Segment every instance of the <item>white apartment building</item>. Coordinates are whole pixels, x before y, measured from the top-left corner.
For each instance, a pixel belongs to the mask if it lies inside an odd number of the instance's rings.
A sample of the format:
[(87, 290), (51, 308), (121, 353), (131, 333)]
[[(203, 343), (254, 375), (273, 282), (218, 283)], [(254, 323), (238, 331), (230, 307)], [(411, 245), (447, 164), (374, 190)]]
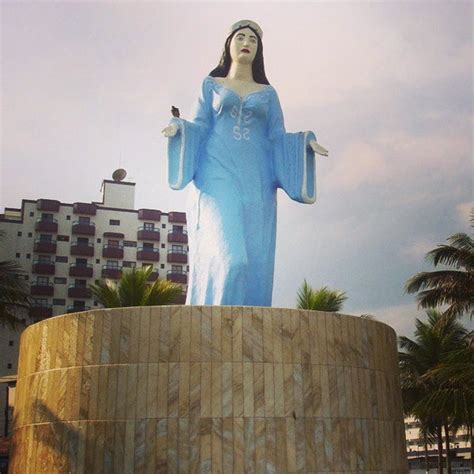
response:
[[(0, 239), (0, 260), (13, 260), (18, 262), (26, 273), (25, 277), (29, 282), (34, 303), (29, 313), (24, 315), (24, 323), (29, 324), (56, 315), (87, 310), (99, 306), (93, 297), (89, 285), (104, 279), (118, 280), (123, 270), (133, 267), (152, 266), (154, 270), (150, 279), (161, 278), (183, 284), (183, 297), (176, 303), (184, 303), (188, 274), (188, 241), (186, 227), (186, 215), (182, 212), (163, 212), (157, 209), (134, 209), (135, 193), (135, 183), (116, 180), (104, 180), (102, 184), (102, 202), (86, 202), (65, 203), (52, 199), (22, 200), (21, 208), (5, 208), (5, 213), (0, 215), (0, 230), (5, 234)], [(7, 328), (0, 328), (0, 376), (11, 376), (17, 373), (18, 348), (20, 331), (12, 331)], [(4, 436), (6, 393), (6, 386), (0, 384), (0, 436)]]

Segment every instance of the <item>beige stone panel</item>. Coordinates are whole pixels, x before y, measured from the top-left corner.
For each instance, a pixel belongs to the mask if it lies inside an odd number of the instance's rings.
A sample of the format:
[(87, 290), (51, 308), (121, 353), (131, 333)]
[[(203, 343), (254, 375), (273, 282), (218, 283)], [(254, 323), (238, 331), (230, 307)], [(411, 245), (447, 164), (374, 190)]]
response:
[(350, 380), (352, 395), (352, 412), (351, 417), (355, 418), (356, 417), (361, 415), (360, 393), (358, 371), (361, 369), (358, 369), (353, 367), (349, 369), (350, 376)]
[(244, 447), (244, 465), (245, 473), (254, 473), (255, 471), (256, 460), (255, 445), (255, 433), (254, 418), (248, 417), (243, 418)]
[[(47, 370), (51, 367), (55, 367), (60, 368), (64, 367), (65, 357), (65, 346), (69, 340), (68, 336), (64, 334), (64, 317), (59, 317), (53, 319), (51, 325), (42, 324), (38, 334), (39, 342), (39, 349), (36, 370), (41, 371)], [(55, 339), (53, 334), (61, 334), (61, 337)], [(52, 351), (48, 349), (48, 345), (51, 345)]]
[(283, 419), (285, 423), (285, 434), (286, 448), (287, 470), (289, 473), (296, 472), (296, 442), (295, 421), (292, 416)]
[(293, 369), (293, 364), (283, 364), (283, 380), (284, 388), (283, 386), (284, 396), (284, 413), (286, 417), (293, 416), (295, 408), (294, 397)]
[(369, 340), (367, 328), (367, 318), (361, 318), (359, 326), (360, 330), (360, 361), (361, 367), (369, 368)]
[(222, 417), (231, 417), (233, 412), (233, 408), (232, 406), (233, 402), (232, 395), (233, 388), (232, 371), (232, 362), (224, 362), (222, 365)]
[(262, 308), (262, 314), (263, 336), (263, 348), (262, 346), (263, 354), (263, 362), (274, 362), (273, 345), (273, 319), (272, 310), (269, 308)]
[(326, 322), (325, 313), (318, 312), (314, 316), (316, 320), (317, 333), (318, 339), (317, 337), (318, 355), (319, 358), (318, 361), (321, 364), (328, 364), (328, 354), (326, 332)]
[(146, 418), (147, 408), (147, 397), (148, 375), (148, 364), (140, 363), (138, 366), (137, 394), (137, 406), (136, 417), (141, 419), (142, 418)]
[(103, 365), (99, 367), (98, 395), (97, 398), (97, 419), (106, 420), (108, 403), (107, 397), (102, 395), (107, 393), (109, 373), (108, 367)]
[(159, 362), (170, 362), (170, 347), (171, 339), (170, 316), (170, 312), (171, 312), (169, 307), (163, 307), (161, 310), (160, 321), (159, 344)]
[(143, 419), (140, 424), (140, 443), (138, 444), (139, 450), (140, 470), (138, 467), (135, 460), (135, 472), (141, 472), (145, 473), (152, 472), (156, 472), (155, 453), (156, 425), (155, 420), (151, 420)]
[(233, 363), (232, 368), (232, 376), (233, 384), (232, 382), (233, 391), (232, 389), (233, 403), (233, 417), (243, 417), (243, 366), (241, 363)]
[(254, 418), (254, 426), (255, 448), (255, 473), (265, 473), (265, 418)]
[(168, 417), (178, 417), (179, 397), (179, 386), (180, 368), (179, 363), (174, 362), (169, 364), (168, 387)]
[[(86, 334), (86, 345), (90, 345), (90, 354), (87, 354), (88, 358), (90, 357), (90, 365), (96, 365), (100, 364), (101, 357), (102, 335), (102, 328), (103, 318), (95, 313), (89, 313), (86, 317), (91, 320), (87, 323), (91, 325), (90, 339), (88, 341), (87, 338), (88, 334)], [(60, 366), (60, 360), (58, 360), (60, 351), (58, 351), (57, 356), (57, 361), (56, 366)]]
[(211, 416), (212, 387), (212, 366), (210, 362), (202, 362), (201, 367), (201, 417), (206, 418)]
[(211, 322), (211, 330), (212, 336), (211, 343), (212, 341), (211, 356), (211, 360), (215, 362), (222, 362), (222, 322), (221, 307), (213, 306), (211, 313), (212, 317)]
[(167, 460), (167, 451), (168, 429), (168, 418), (158, 418), (157, 421), (156, 453), (156, 472), (159, 473), (163, 472), (163, 473), (167, 472), (168, 465)]
[(149, 363), (158, 363), (159, 359), (159, 345), (160, 325), (161, 313), (151, 310), (150, 317), (150, 331), (149, 354)]
[(223, 448), (222, 444), (223, 434), (223, 423), (222, 418), (212, 418), (211, 446), (211, 450), (212, 472), (214, 473), (223, 474)]
[(232, 310), (228, 307), (224, 306), (220, 308), (222, 321), (221, 325), (222, 335), (222, 359), (224, 362), (228, 362), (232, 361), (232, 326), (233, 322), (232, 317)]
[(325, 313), (325, 321), (326, 335), (327, 359), (327, 364), (334, 366), (336, 362), (336, 347), (334, 331), (334, 325), (335, 323), (334, 318), (331, 313)]
[(264, 363), (264, 380), (265, 402), (265, 417), (274, 417), (275, 410), (274, 403), (275, 405), (274, 382), (273, 364), (269, 363)]
[(156, 419), (158, 416), (157, 408), (158, 406), (158, 393), (159, 389), (158, 382), (158, 376), (159, 372), (158, 363), (149, 363), (148, 366), (148, 373), (146, 393), (146, 418), (151, 418)]
[[(106, 398), (105, 413), (105, 419), (110, 420), (114, 420), (116, 417), (116, 413), (118, 382), (118, 366), (109, 366), (107, 372), (107, 387), (105, 392), (100, 396)], [(71, 376), (67, 377), (71, 379)], [(70, 395), (68, 398), (71, 399)]]
[(180, 314), (173, 308), (170, 315), (170, 336), (169, 361), (172, 362), (179, 362), (180, 353), (181, 335), (181, 321)]
[(283, 329), (283, 318), (282, 314), (284, 310), (278, 309), (272, 309), (272, 332), (273, 354), (273, 362), (284, 362), (283, 353), (282, 337)]
[(251, 308), (247, 307), (242, 307), (242, 346), (243, 362), (253, 362), (253, 333), (252, 320), (252, 312)]
[(343, 450), (342, 444), (343, 440), (341, 423), (343, 418), (336, 417), (331, 419), (332, 423), (331, 425), (332, 427), (331, 437), (332, 441), (333, 456), (332, 469), (335, 471), (343, 471)]
[(115, 429), (116, 423), (112, 421), (103, 422), (104, 428), (104, 451), (102, 465), (103, 472), (113, 472), (114, 451), (115, 449), (114, 443), (115, 437)]
[(341, 341), (342, 361), (345, 366), (350, 366), (351, 364), (352, 343), (352, 339), (350, 337), (350, 329), (349, 327), (352, 317), (344, 315), (341, 318)]
[(93, 466), (91, 472), (100, 472), (103, 466), (104, 452), (105, 427), (103, 422), (96, 423), (94, 441), (95, 439), (94, 446), (94, 458), (92, 466)]
[(199, 417), (201, 414), (201, 362), (192, 362), (190, 365), (190, 391), (189, 412), (191, 417)]
[(305, 428), (305, 452), (306, 470), (310, 472), (318, 469), (317, 463), (316, 452), (316, 443), (314, 430), (315, 426), (314, 419), (310, 418), (304, 418)]
[(333, 326), (332, 327), (334, 339), (334, 363), (337, 365), (343, 365), (344, 361), (342, 331), (342, 320), (343, 316), (336, 314), (332, 315), (331, 313), (327, 313), (330, 314)]
[(220, 362), (212, 362), (211, 367), (212, 372), (211, 375), (212, 378), (211, 383), (211, 417), (222, 417), (223, 389), (223, 364)]
[(291, 333), (292, 355), (292, 359), (293, 363), (298, 364), (302, 364), (302, 337), (301, 333), (300, 322), (301, 318), (298, 313), (292, 312), (290, 317), (291, 323)]
[[(70, 367), (75, 365), (75, 360), (77, 349), (77, 333), (78, 315), (72, 315), (66, 322), (64, 319), (63, 327), (64, 333), (62, 336), (63, 341), (65, 342), (64, 346), (65, 350), (64, 355), (64, 367)], [(50, 344), (50, 354), (54, 353), (54, 348), (56, 343), (55, 340), (58, 341), (58, 335), (53, 332), (52, 336), (52, 340)], [(49, 358), (50, 364), (52, 358)], [(54, 327), (58, 325), (53, 325)], [(48, 369), (52, 366), (50, 365)]]
[[(60, 369), (58, 383), (56, 390), (57, 390), (57, 417), (65, 420), (67, 399), (67, 369)], [(48, 378), (51, 372), (40, 374), (40, 379), (38, 397), (38, 401), (44, 406), (46, 399), (45, 395)], [(105, 389), (106, 385), (101, 383), (99, 378), (99, 391)], [(99, 370), (99, 377), (107, 372), (101, 367), (102, 370)], [(46, 421), (42, 416), (41, 421)]]
[(292, 322), (290, 310), (282, 309), (281, 314), (282, 321), (281, 322), (281, 335), (282, 353), (283, 363), (293, 363), (292, 333)]
[(296, 444), (296, 472), (304, 472), (306, 468), (306, 444), (305, 439), (306, 435), (305, 426), (305, 422), (304, 418), (297, 418), (295, 422)]
[(342, 418), (340, 422), (341, 436), (341, 445), (340, 443), (341, 451), (341, 463), (343, 471), (350, 471), (350, 445), (352, 441), (349, 437), (349, 422), (348, 418)]
[(276, 444), (276, 432), (275, 421), (273, 417), (265, 417), (265, 436), (266, 468), (266, 472), (276, 472), (277, 461)]
[(263, 323), (263, 309), (259, 307), (255, 308), (255, 306), (252, 310), (252, 338), (253, 360), (255, 362), (263, 362), (264, 358), (263, 343), (264, 330)]
[(293, 379), (294, 401), (294, 412), (297, 417), (304, 417), (304, 402), (303, 379), (303, 370), (301, 364), (293, 364)]
[(362, 368), (358, 370), (360, 394), (361, 410), (361, 418), (370, 418), (372, 410), (371, 407), (371, 401), (369, 393), (370, 387), (370, 370)]
[(138, 379), (137, 381), (138, 373), (138, 367), (135, 365), (130, 365), (128, 368), (127, 380), (126, 403), (126, 413), (128, 419), (133, 419), (136, 417), (137, 401), (137, 387)]
[(189, 464), (190, 472), (199, 472), (200, 456), (200, 418), (189, 418), (189, 435), (190, 453)]
[(286, 426), (285, 419), (280, 417), (276, 417), (275, 420), (276, 446), (276, 462), (277, 472), (287, 472), (288, 468), (287, 463), (287, 445), (285, 437), (286, 433)]
[(189, 418), (179, 418), (178, 421), (178, 472), (183, 473), (190, 473), (190, 451), (189, 428)]
[[(130, 362), (130, 346), (131, 330), (130, 315), (126, 312), (122, 312), (120, 319), (120, 332), (119, 359), (119, 363), (124, 364)], [(85, 341), (87, 341), (87, 325), (86, 330)]]
[(254, 385), (253, 368), (254, 364), (249, 362), (244, 362), (243, 365), (243, 417), (254, 417)]
[(324, 431), (323, 439), (324, 459), (325, 465), (325, 469), (330, 472), (334, 470), (334, 455), (332, 433), (332, 418), (323, 418), (322, 423), (323, 421), (323, 433)]
[(230, 472), (243, 474), (245, 469), (244, 458), (244, 425), (243, 418), (239, 417), (235, 417), (233, 420), (233, 471)]
[(348, 415), (347, 411), (348, 405), (348, 394), (346, 390), (345, 381), (345, 370), (343, 366), (338, 365), (335, 369), (336, 373), (336, 377), (338, 398), (338, 415), (341, 417), (347, 417)]
[(195, 362), (201, 362), (201, 326), (202, 312), (200, 307), (191, 307), (191, 330), (190, 353), (190, 359)]
[(190, 362), (191, 325), (191, 306), (182, 306), (179, 314), (180, 322), (180, 342), (179, 346), (180, 350), (179, 360), (182, 362)]
[(322, 405), (322, 395), (321, 372), (321, 366), (317, 365), (310, 365), (311, 374), (310, 375), (312, 379), (312, 412), (311, 416), (319, 418), (323, 416)]
[(242, 355), (242, 308), (238, 307), (233, 307), (232, 310), (232, 360), (235, 362), (239, 362), (243, 360)]
[(212, 359), (212, 311), (211, 307), (202, 307), (201, 326), (201, 360), (204, 362), (210, 362)]
[(284, 392), (284, 385), (283, 364), (277, 364), (279, 363), (273, 365), (274, 371), (274, 391), (275, 401), (274, 405), (276, 417), (285, 417)]
[(223, 474), (229, 473), (233, 472), (234, 452), (233, 420), (233, 418), (223, 418), (222, 423), (223, 440), (222, 444), (223, 454)]
[(295, 315), (295, 319), (299, 319), (300, 330), (301, 346), (301, 358), (302, 364), (311, 364), (311, 347), (310, 349), (311, 341), (311, 336), (309, 318), (311, 315), (311, 311), (303, 311)]
[(304, 417), (314, 417), (315, 392), (315, 388), (313, 387), (313, 383), (312, 366), (308, 364), (303, 364), (302, 367), (303, 396)]
[(168, 416), (168, 391), (169, 369), (169, 365), (165, 363), (158, 363), (158, 379), (157, 402), (157, 416), (160, 418), (164, 418)]
[(212, 473), (212, 440), (211, 436), (212, 430), (212, 418), (201, 418), (200, 423), (200, 473)]
[(369, 389), (369, 393), (371, 404), (371, 411), (369, 414), (369, 418), (374, 418), (376, 419), (380, 417), (380, 407), (378, 403), (377, 384), (377, 373), (374, 369), (369, 371), (370, 382)]
[(167, 456), (167, 465), (169, 473), (178, 473), (178, 418), (168, 418), (168, 433)]
[(125, 421), (118, 421), (112, 424), (115, 428), (113, 441), (112, 460), (113, 468), (112, 472), (117, 472), (121, 473), (123, 468), (124, 460), (125, 443), (126, 423)]
[(261, 417), (265, 416), (265, 400), (264, 377), (264, 367), (263, 363), (253, 363), (253, 391), (254, 417)]
[(313, 418), (312, 424), (313, 422), (314, 450), (314, 454), (316, 462), (316, 471), (326, 471), (327, 467), (324, 450), (324, 426), (322, 418)]
[(179, 391), (178, 414), (179, 417), (189, 417), (190, 411), (190, 365), (187, 361), (186, 363), (179, 363)]
[[(77, 444), (75, 464), (75, 472), (79, 473), (81, 472), (85, 472), (85, 457), (86, 443), (87, 423), (83, 422), (78, 422), (77, 429)], [(120, 450), (121, 445), (117, 444), (116, 445)], [(118, 427), (115, 431), (117, 432)]]
[[(124, 452), (123, 459), (123, 473), (134, 472), (134, 457), (135, 435), (135, 425), (136, 421), (133, 419), (125, 422)], [(88, 470), (85, 472), (93, 472)]]
[(114, 310), (112, 314), (111, 327), (111, 338), (110, 353), (111, 363), (116, 364), (120, 362), (120, 344), (121, 322), (122, 316), (124, 312), (123, 310)]

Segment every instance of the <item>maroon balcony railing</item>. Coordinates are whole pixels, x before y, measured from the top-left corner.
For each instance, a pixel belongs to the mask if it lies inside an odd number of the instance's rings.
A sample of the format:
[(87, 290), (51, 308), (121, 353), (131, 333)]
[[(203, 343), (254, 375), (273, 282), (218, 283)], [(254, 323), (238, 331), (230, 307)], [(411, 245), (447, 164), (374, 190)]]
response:
[(161, 211), (159, 210), (147, 209), (139, 209), (138, 212), (138, 219), (142, 220), (159, 221), (161, 220)]
[(173, 243), (188, 243), (188, 236), (186, 230), (176, 231), (172, 229), (168, 231), (168, 242)]
[(90, 278), (93, 276), (93, 266), (89, 264), (85, 265), (77, 264), (72, 263), (74, 264), (70, 264), (69, 269), (69, 276), (74, 276)]
[(57, 233), (58, 229), (58, 223), (57, 219), (46, 219), (38, 218), (35, 224), (35, 230), (41, 232), (46, 232)]
[(185, 224), (187, 222), (186, 217), (186, 213), (182, 212), (170, 212), (168, 215), (168, 222), (171, 223), (183, 223)]
[(71, 305), (67, 307), (67, 313), (73, 313), (85, 311), (90, 310), (90, 306), (83, 305), (79, 305), (75, 306), (76, 305)]
[(138, 248), (137, 251), (137, 260), (146, 261), (152, 261), (156, 262), (159, 261), (159, 249)]
[(168, 250), (167, 255), (167, 262), (170, 263), (178, 263), (187, 264), (188, 262), (188, 257), (187, 252), (184, 251)]
[(160, 241), (160, 231), (158, 230), (145, 229), (141, 226), (138, 230), (137, 235), (137, 240), (143, 240)]
[(53, 296), (54, 292), (54, 285), (52, 284), (44, 284), (36, 282), (33, 282), (30, 287), (31, 295), (40, 296)]
[(44, 253), (55, 254), (56, 252), (57, 247), (56, 245), (56, 241), (54, 240), (47, 241), (47, 240), (36, 239), (34, 243), (34, 247), (33, 248), (34, 252), (40, 253)]
[(104, 245), (102, 252), (102, 256), (105, 258), (123, 259), (124, 253), (123, 246)]
[(82, 243), (74, 242), (71, 244), (70, 253), (71, 255), (80, 256), (93, 256), (94, 254), (94, 245), (90, 243), (86, 244), (87, 243)]
[(118, 279), (121, 277), (122, 271), (122, 267), (110, 267), (105, 265), (102, 269), (102, 277), (105, 278), (114, 279)]
[(75, 214), (96, 215), (96, 212), (97, 208), (95, 204), (89, 203), (85, 203), (77, 202), (73, 204), (73, 213)]
[(167, 273), (167, 280), (173, 281), (174, 282), (183, 284), (187, 284), (187, 274), (182, 271), (170, 270)]
[(34, 274), (53, 275), (55, 274), (55, 263), (53, 262), (45, 262), (35, 261), (32, 266), (32, 271)]
[(53, 310), (52, 305), (37, 305), (33, 304), (29, 310), (29, 314), (31, 318), (36, 319), (44, 319), (52, 316), (53, 314)]
[(68, 297), (75, 298), (85, 298), (83, 299), (91, 298), (92, 294), (92, 290), (90, 288), (83, 286), (77, 286), (73, 284), (68, 286)]
[(92, 222), (88, 222), (90, 223), (75, 221), (72, 226), (72, 234), (77, 235), (95, 235), (96, 230), (95, 228), (95, 224)]
[(60, 201), (47, 199), (41, 199), (37, 200), (37, 210), (54, 212), (58, 212), (60, 208)]

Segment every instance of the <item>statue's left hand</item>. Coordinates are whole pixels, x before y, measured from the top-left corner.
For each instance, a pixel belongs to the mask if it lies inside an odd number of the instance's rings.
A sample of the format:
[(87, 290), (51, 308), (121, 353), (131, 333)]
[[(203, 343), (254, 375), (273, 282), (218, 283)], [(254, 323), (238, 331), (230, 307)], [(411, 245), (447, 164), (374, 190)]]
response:
[(314, 152), (320, 155), (324, 156), (328, 156), (328, 150), (323, 147), (315, 140), (310, 140), (309, 143), (310, 146)]

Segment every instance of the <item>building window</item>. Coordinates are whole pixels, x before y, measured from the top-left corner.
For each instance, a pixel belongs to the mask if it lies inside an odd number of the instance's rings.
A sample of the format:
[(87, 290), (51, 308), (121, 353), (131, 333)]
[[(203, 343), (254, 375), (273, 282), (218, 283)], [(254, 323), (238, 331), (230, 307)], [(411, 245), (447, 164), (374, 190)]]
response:
[(110, 247), (114, 247), (116, 248), (120, 247), (120, 245), (119, 240), (112, 239), (108, 239), (107, 241), (107, 245)]
[(66, 220), (70, 221), (71, 220), (71, 216), (69, 215), (67, 215), (66, 218)]
[(154, 250), (154, 244), (152, 243), (148, 243), (144, 242), (143, 245), (143, 249), (150, 250)]
[(58, 235), (57, 238), (58, 243), (59, 241), (64, 242), (69, 242), (69, 236), (65, 235)]
[(163, 242), (161, 245), (162, 250), (163, 249), (165, 248), (165, 244)]
[(79, 216), (78, 220), (79, 224), (90, 224), (90, 217), (84, 216)]
[(76, 258), (75, 264), (77, 265), (75, 266), (87, 266), (87, 259), (83, 258)]
[(44, 220), (53, 221), (53, 214), (47, 213), (42, 213), (41, 215), (41, 219)]
[(182, 265), (172, 265), (172, 271), (177, 273), (181, 273), (183, 270), (183, 269)]
[(28, 234), (29, 239), (30, 238), (32, 237), (32, 233), (30, 231)]
[(53, 305), (58, 306), (65, 306), (66, 304), (66, 303), (65, 299), (53, 299)]
[(172, 230), (175, 233), (183, 233), (183, 226), (179, 225), (173, 225)]
[(135, 268), (136, 264), (136, 262), (130, 261), (123, 261), (123, 267), (130, 268)]
[(42, 307), (46, 307), (48, 306), (48, 302), (47, 298), (35, 298), (34, 300), (36, 305)]
[(37, 276), (36, 280), (36, 284), (42, 286), (49, 286), (49, 277), (43, 276)]
[(94, 301), (94, 306), (97, 306), (98, 304), (98, 302), (96, 301)]
[(145, 231), (146, 230), (150, 230), (153, 231), (155, 227), (155, 223), (145, 222), (143, 227)]
[(164, 264), (160, 264), (160, 268), (163, 269), (165, 268), (165, 265)]
[(74, 300), (73, 302), (73, 306), (76, 308), (84, 308), (85, 306), (85, 301), (79, 300)]
[(12, 367), (12, 363), (8, 363), (7, 365), (7, 369), (11, 369)]
[(135, 241), (124, 241), (123, 243), (124, 247), (135, 247), (137, 246), (137, 242)]
[(27, 259), (31, 259), (31, 254), (29, 253), (25, 255), (27, 256), (26, 257)]
[(52, 242), (52, 235), (50, 234), (40, 234), (40, 241), (45, 242)]
[(20, 258), (21, 257), (20, 253), (16, 253), (16, 258)]
[(80, 279), (75, 279), (75, 287), (85, 288), (87, 285), (87, 284), (86, 280)]
[(17, 234), (18, 237), (21, 237), (22, 236), (22, 232), (20, 231), (18, 231)]
[(29, 215), (30, 217), (34, 217), (34, 212), (30, 212)]
[(29, 275), (24, 275), (24, 279), (27, 280), (29, 280)]
[(112, 261), (108, 260), (106, 265), (108, 269), (109, 268), (118, 268), (119, 266), (119, 262), (117, 261)]
[(162, 224), (162, 228), (165, 229), (166, 229), (166, 224)]
[(96, 259), (96, 264), (100, 264), (100, 259)]
[(78, 243), (79, 244), (88, 246), (89, 244), (89, 238), (85, 237), (78, 237), (77, 241)]
[(101, 238), (97, 238), (97, 243), (101, 244), (99, 243), (101, 243)]
[(54, 279), (54, 283), (57, 284), (65, 284), (67, 283), (67, 279), (63, 277), (55, 277)]
[(61, 263), (67, 263), (68, 261), (68, 257), (66, 256), (56, 256), (55, 259), (56, 262)]
[(110, 225), (119, 226), (120, 224), (120, 220), (110, 219), (109, 222)]
[(183, 251), (183, 246), (181, 245), (172, 245), (172, 251), (178, 253), (182, 253)]
[(51, 263), (51, 256), (49, 255), (39, 255), (38, 258), (38, 262), (43, 263)]
[(9, 346), (14, 346), (14, 341), (13, 340), (9, 340)]

